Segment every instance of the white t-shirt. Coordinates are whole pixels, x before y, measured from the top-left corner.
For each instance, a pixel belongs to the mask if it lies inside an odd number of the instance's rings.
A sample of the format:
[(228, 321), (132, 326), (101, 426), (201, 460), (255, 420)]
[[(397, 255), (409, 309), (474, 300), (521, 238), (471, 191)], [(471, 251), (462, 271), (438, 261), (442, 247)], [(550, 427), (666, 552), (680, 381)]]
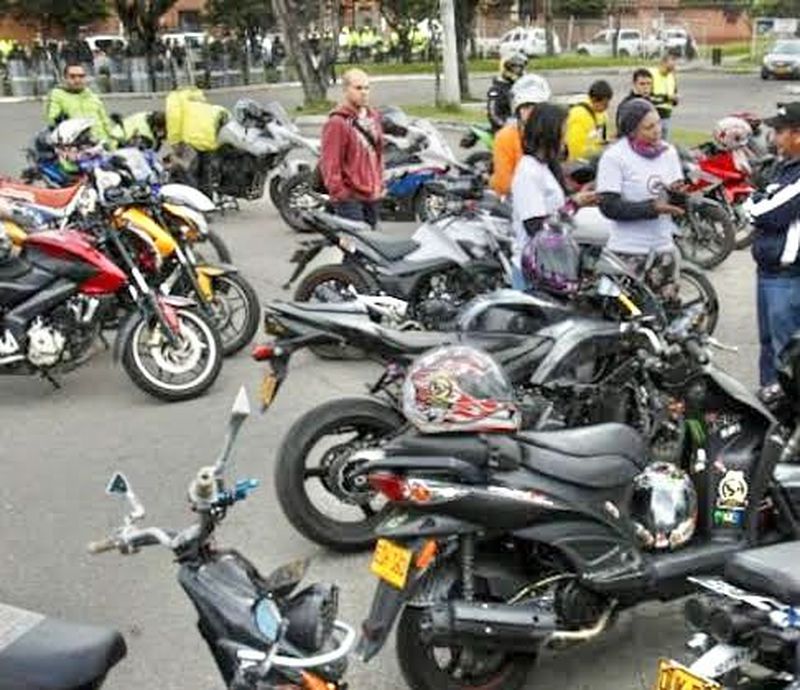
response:
[(515, 236), (515, 258), (519, 256), (529, 237), (524, 227), (524, 221), (533, 218), (549, 216), (557, 212), (566, 202), (563, 190), (548, 166), (532, 156), (525, 154), (516, 167), (511, 188), (512, 208), (512, 220)]
[[(661, 187), (670, 185), (683, 179), (682, 166), (676, 149), (671, 145), (657, 158), (650, 159), (636, 153), (631, 147), (628, 139), (624, 138), (607, 149), (600, 159), (596, 186), (598, 193), (611, 192), (620, 194), (624, 201), (639, 202), (658, 198)], [(607, 246), (612, 251), (635, 254), (647, 254), (652, 250), (659, 252), (670, 250), (673, 246), (672, 236), (676, 226), (669, 215), (661, 215), (657, 218), (626, 221), (612, 221), (611, 231)]]

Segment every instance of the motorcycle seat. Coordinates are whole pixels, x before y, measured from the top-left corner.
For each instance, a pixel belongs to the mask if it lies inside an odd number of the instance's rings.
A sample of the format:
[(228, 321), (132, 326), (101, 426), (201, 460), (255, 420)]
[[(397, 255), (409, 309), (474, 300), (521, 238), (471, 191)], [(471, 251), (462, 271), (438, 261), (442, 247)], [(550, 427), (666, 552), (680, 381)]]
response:
[(340, 217), (330, 213), (316, 209), (311, 209), (303, 212), (312, 222), (323, 226), (328, 229), (353, 233), (359, 236), (363, 233), (372, 233), (372, 228), (367, 223), (359, 221), (355, 221)]
[(403, 258), (415, 250), (419, 247), (418, 243), (412, 240), (405, 239), (398, 239), (388, 235), (374, 232), (366, 234), (358, 234), (358, 239), (373, 249), (386, 259), (391, 261), (395, 261)]
[(95, 687), (106, 675), (126, 654), (126, 644), (121, 634), (114, 629), (64, 622), (0, 603), (0, 690), (73, 690), (80, 687)]
[(800, 561), (800, 542), (796, 541), (736, 552), (728, 561), (725, 570), (725, 579), (732, 584), (749, 592), (774, 598), (782, 603), (794, 606), (800, 605), (800, 570), (797, 565)]
[(0, 183), (0, 195), (10, 198), (31, 203), (53, 209), (61, 209), (70, 203), (81, 188), (80, 184), (62, 188), (48, 188), (25, 184), (3, 179)]
[(379, 328), (381, 337), (385, 344), (405, 354), (412, 354), (421, 353), (436, 347), (462, 343), (466, 345), (477, 347), (491, 353), (502, 350), (510, 345), (509, 338), (502, 334), (495, 336), (488, 335), (483, 337), (478, 334), (460, 334), (453, 332), (429, 331), (407, 331)]
[(437, 435), (425, 435), (408, 433), (394, 439), (383, 448), (388, 456), (419, 456), (455, 458), (479, 467), (483, 467), (492, 464), (507, 468), (518, 467), (521, 458), (520, 447), (513, 437), (503, 434), (480, 435), (472, 433), (453, 433)]
[(601, 489), (619, 487), (631, 481), (646, 466), (646, 453), (643, 441), (633, 429), (622, 424), (607, 423), (580, 428), (554, 431), (524, 432), (517, 437), (524, 446), (523, 464), (533, 470), (563, 481), (585, 487)]

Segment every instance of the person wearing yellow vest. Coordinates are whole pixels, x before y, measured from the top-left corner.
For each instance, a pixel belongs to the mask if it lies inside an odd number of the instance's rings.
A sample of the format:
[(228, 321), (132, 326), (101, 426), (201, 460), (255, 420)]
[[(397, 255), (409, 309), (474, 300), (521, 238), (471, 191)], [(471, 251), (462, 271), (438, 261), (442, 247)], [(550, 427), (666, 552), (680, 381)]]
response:
[(599, 155), (608, 141), (608, 110), (610, 102), (613, 97), (613, 91), (609, 83), (603, 79), (593, 82), (589, 90), (587, 99), (571, 107), (567, 117), (565, 142), (567, 149), (567, 160), (572, 161), (582, 159), (589, 159)]
[(678, 49), (670, 49), (663, 56), (658, 66), (650, 69), (653, 80), (653, 85), (650, 100), (655, 106), (661, 119), (662, 131), (662, 139), (666, 141), (669, 137), (671, 126), (671, 118), (674, 107), (678, 104), (676, 72), (677, 59), (681, 55)]
[(139, 146), (157, 151), (166, 137), (166, 119), (164, 111), (141, 111), (125, 117), (122, 122), (123, 138), (127, 145)]
[(114, 141), (114, 126), (105, 106), (99, 96), (86, 86), (86, 70), (82, 64), (75, 62), (68, 62), (64, 69), (64, 85), (53, 88), (48, 95), (45, 105), (45, 119), (49, 127), (53, 126), (65, 119), (76, 118), (88, 118), (93, 121), (92, 134), (101, 143), (112, 145)]

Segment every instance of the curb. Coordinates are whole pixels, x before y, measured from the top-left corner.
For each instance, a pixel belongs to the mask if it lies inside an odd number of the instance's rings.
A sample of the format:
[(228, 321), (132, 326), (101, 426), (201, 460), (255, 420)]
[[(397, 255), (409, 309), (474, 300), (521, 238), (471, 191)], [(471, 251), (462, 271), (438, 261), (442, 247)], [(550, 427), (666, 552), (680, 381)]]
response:
[[(603, 67), (552, 69), (532, 70), (538, 73), (553, 77), (559, 75), (569, 76), (592, 75), (624, 75), (630, 73), (632, 66), (624, 67)], [(299, 81), (266, 83), (219, 88), (207, 91), (211, 94), (245, 93), (256, 91), (267, 91), (288, 88), (302, 88)], [(372, 83), (404, 82), (411, 81), (428, 81), (434, 79), (434, 75), (426, 73), (410, 74), (378, 75), (371, 78)], [(104, 98), (110, 98), (122, 100), (142, 100), (154, 98), (165, 97), (170, 91), (159, 91), (146, 93), (114, 92), (97, 94)], [(724, 65), (717, 67), (700, 64), (686, 66), (679, 71), (682, 73), (729, 73)], [(2, 96), (0, 100), (0, 105), (44, 101), (45, 96)], [(496, 72), (473, 72), (471, 76), (487, 78)], [(532, 65), (535, 69), (535, 61)]]

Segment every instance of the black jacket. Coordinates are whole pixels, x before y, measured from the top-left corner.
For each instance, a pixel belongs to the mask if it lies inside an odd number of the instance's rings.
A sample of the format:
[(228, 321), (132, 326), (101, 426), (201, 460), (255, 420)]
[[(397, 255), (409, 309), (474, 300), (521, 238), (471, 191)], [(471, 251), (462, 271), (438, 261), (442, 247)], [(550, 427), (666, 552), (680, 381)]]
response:
[(800, 158), (781, 163), (767, 187), (766, 191), (755, 196), (751, 214), (756, 233), (752, 249), (752, 254), (757, 264), (760, 276), (800, 276), (800, 262), (796, 258), (791, 265), (782, 265), (781, 259), (791, 225), (800, 225)]
[(493, 131), (496, 132), (504, 126), (512, 115), (511, 100), (511, 90), (513, 83), (501, 77), (494, 78), (494, 80), (487, 94), (487, 113), (488, 119)]

